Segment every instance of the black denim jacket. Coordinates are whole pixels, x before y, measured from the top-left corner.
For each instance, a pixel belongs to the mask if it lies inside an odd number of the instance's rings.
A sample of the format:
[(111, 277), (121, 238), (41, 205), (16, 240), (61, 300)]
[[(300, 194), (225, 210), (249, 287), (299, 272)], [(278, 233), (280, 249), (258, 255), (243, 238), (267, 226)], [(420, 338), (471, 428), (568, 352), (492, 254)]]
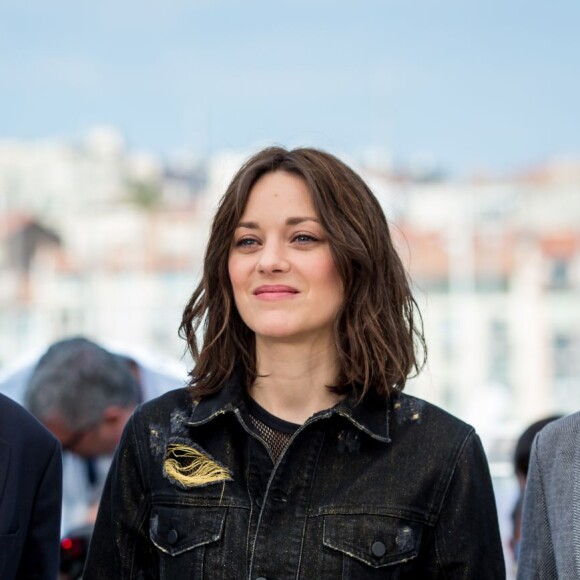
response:
[(347, 399), (332, 408), (315, 414), (298, 429), (277, 462), (273, 462), (263, 442), (250, 425), (240, 385), (233, 378), (220, 393), (194, 406), (186, 389), (173, 391), (138, 408), (126, 428), (105, 488), (83, 580), (214, 579), (280, 580), (472, 579), (502, 580), (506, 575), (488, 466), (479, 440), (471, 427), (432, 405), (402, 393), (387, 404), (368, 402), (355, 406)]

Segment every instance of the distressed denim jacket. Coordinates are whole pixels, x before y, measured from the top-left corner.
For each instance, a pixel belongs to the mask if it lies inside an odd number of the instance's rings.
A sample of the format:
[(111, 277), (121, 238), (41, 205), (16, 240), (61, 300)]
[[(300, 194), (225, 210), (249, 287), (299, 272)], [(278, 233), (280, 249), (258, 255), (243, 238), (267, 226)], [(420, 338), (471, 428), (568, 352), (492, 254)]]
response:
[(355, 406), (348, 398), (332, 408), (313, 415), (295, 433), (284, 451), (275, 463), (248, 418), (241, 386), (234, 377), (218, 394), (195, 405), (184, 388), (139, 406), (127, 426), (106, 483), (83, 580), (163, 580), (277, 580), (478, 579), (501, 580), (506, 577), (488, 466), (479, 439), (472, 428), (431, 404), (401, 393), (386, 403), (366, 402)]

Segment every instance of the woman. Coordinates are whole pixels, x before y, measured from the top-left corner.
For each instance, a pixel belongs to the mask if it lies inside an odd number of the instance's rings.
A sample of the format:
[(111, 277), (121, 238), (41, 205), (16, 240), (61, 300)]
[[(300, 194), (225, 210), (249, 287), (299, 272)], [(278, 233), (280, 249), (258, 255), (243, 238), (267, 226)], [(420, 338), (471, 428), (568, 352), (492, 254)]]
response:
[[(362, 179), (334, 156), (312, 149), (287, 150), (275, 147), (260, 151), (238, 171), (222, 200), (214, 220), (205, 258), (203, 278), (185, 309), (181, 327), (195, 361), (190, 390), (174, 391), (139, 408), (127, 427), (105, 489), (84, 578), (164, 579), (335, 579), (504, 578), (504, 569), (493, 496), (487, 464), (479, 441), (472, 428), (431, 405), (402, 393), (408, 374), (421, 366), (414, 347), (424, 352), (420, 318), (380, 206)], [(196, 332), (203, 328), (203, 346), (199, 350)]]

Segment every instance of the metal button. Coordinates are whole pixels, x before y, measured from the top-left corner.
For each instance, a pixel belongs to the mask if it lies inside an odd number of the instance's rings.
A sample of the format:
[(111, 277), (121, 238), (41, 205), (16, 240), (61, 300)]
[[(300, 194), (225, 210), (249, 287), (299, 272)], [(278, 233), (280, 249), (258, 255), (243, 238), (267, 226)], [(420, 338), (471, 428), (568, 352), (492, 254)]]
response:
[(171, 545), (173, 545), (177, 543), (179, 536), (177, 530), (173, 529), (172, 529), (168, 532), (167, 537), (167, 542)]
[(378, 558), (384, 556), (386, 552), (386, 548), (385, 544), (379, 541), (376, 542), (371, 545), (371, 551), (372, 555)]

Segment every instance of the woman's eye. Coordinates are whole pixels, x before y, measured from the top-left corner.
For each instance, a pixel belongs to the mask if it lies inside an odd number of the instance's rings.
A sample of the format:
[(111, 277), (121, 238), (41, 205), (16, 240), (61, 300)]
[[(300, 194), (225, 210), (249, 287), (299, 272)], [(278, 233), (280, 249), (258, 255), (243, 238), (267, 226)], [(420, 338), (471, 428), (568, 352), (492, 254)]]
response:
[(311, 235), (307, 234), (299, 234), (295, 236), (294, 235), (293, 241), (300, 243), (306, 243), (318, 241), (319, 240), (315, 237)]
[(258, 243), (256, 239), (250, 238), (243, 238), (239, 240), (235, 243), (236, 248), (237, 247), (249, 247), (253, 246)]

